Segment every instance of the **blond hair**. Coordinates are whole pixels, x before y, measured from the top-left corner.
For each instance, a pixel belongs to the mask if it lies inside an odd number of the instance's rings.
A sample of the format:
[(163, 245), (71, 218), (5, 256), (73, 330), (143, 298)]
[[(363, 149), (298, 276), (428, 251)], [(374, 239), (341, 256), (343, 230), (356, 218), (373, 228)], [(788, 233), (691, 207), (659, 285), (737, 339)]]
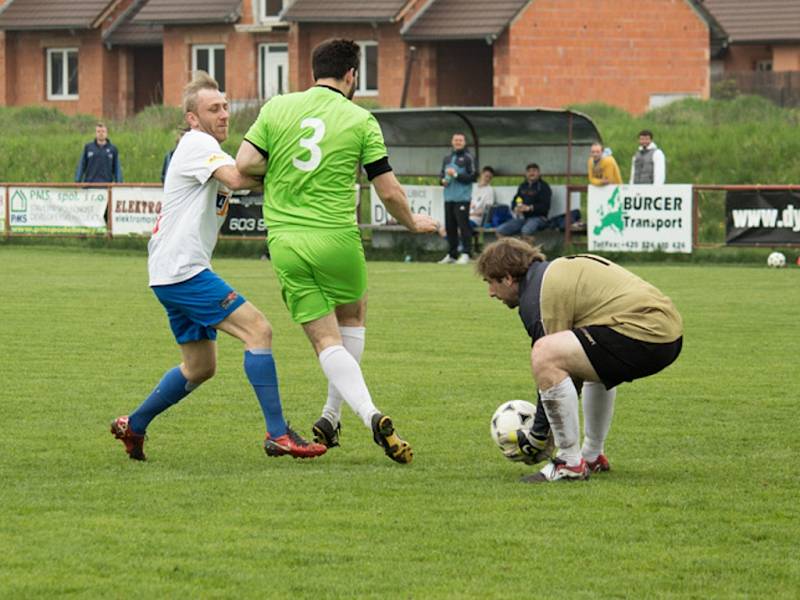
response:
[(192, 112), (196, 113), (198, 105), (198, 95), (200, 91), (206, 89), (219, 91), (219, 86), (217, 81), (204, 71), (196, 71), (192, 79), (185, 87), (183, 91), (183, 108), (185, 113)]
[(506, 237), (488, 245), (481, 254), (476, 265), (476, 270), (484, 279), (498, 281), (509, 275), (517, 281), (525, 276), (532, 263), (545, 261), (546, 257), (539, 246), (533, 246), (516, 238)]

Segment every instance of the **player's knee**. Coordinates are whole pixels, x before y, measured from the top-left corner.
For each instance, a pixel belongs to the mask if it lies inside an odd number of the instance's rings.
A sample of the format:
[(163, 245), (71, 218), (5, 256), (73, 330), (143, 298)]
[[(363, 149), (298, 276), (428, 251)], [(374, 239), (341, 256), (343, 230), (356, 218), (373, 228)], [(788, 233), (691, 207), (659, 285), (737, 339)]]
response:
[(551, 376), (553, 371), (559, 368), (556, 344), (546, 336), (537, 340), (532, 349), (531, 356), (531, 366), (533, 374), (542, 389), (546, 389), (552, 378)]
[(272, 329), (271, 325), (264, 315), (260, 314), (259, 317), (254, 320), (249, 332), (249, 336), (251, 337), (250, 344), (255, 347), (266, 348), (271, 348), (272, 342)]
[(534, 371), (543, 367), (553, 360), (554, 356), (554, 344), (546, 336), (537, 340), (532, 347), (531, 356), (531, 364)]
[(210, 379), (215, 375), (216, 369), (216, 361), (211, 362), (198, 365), (194, 365), (188, 369), (188, 373), (187, 380), (196, 385), (198, 385)]

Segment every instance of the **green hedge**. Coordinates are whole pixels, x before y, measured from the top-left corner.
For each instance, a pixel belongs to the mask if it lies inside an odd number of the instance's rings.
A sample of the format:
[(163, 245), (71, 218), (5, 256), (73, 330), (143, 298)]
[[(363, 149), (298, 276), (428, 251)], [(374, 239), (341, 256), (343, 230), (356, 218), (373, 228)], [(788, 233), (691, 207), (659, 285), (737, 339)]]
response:
[[(731, 100), (683, 100), (637, 117), (615, 108), (600, 104), (577, 105), (572, 108), (586, 113), (595, 120), (606, 144), (612, 148), (625, 178), (629, 174), (631, 157), (636, 148), (638, 130), (645, 128), (653, 129), (657, 143), (666, 153), (669, 182), (692, 183), (760, 184), (800, 183), (800, 137), (796, 133), (800, 120), (800, 109), (783, 109), (758, 96), (741, 96)], [(0, 107), (0, 124), (4, 133), (0, 140), (0, 151), (4, 158), (0, 171), (0, 181), (36, 182), (40, 181), (71, 182), (83, 145), (94, 136), (94, 117), (83, 115), (69, 117), (51, 108), (31, 107)], [(163, 156), (174, 144), (175, 132), (183, 123), (179, 108), (158, 106), (149, 108), (123, 122), (108, 122), (111, 140), (119, 147), (125, 179), (132, 182), (155, 182), (159, 180)], [(228, 152), (235, 153), (245, 132), (257, 115), (257, 106), (234, 114), (231, 121), (231, 138), (223, 145)]]

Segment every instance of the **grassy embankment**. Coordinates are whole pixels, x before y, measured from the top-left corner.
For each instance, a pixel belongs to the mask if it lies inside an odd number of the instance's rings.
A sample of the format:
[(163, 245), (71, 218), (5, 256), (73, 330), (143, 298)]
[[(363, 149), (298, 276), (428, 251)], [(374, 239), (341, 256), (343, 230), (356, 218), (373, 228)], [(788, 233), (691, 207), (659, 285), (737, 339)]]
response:
[[(800, 119), (800, 110), (779, 108), (765, 99), (751, 96), (725, 100), (704, 101), (688, 99), (637, 117), (600, 103), (573, 107), (593, 117), (608, 147), (612, 148), (625, 178), (629, 175), (631, 155), (635, 151), (638, 130), (645, 128), (653, 129), (658, 144), (667, 154), (668, 182), (702, 184), (765, 184), (800, 183), (800, 138), (796, 134)], [(5, 135), (0, 138), (0, 153), (4, 158), (0, 171), (0, 181), (31, 181), (70, 182), (83, 144), (92, 138), (94, 118), (83, 115), (68, 117), (52, 109), (28, 108), (0, 108), (0, 123)], [(173, 146), (176, 128), (182, 123), (179, 109), (167, 107), (151, 107), (130, 120), (109, 123), (111, 140), (119, 147), (125, 180), (131, 182), (158, 182), (164, 153)], [(724, 242), (724, 193), (708, 192), (701, 197), (701, 242)], [(244, 134), (256, 115), (256, 110), (247, 110), (232, 116), (231, 135), (223, 148), (234, 154)], [(515, 183), (517, 178), (502, 178), (501, 184)]]

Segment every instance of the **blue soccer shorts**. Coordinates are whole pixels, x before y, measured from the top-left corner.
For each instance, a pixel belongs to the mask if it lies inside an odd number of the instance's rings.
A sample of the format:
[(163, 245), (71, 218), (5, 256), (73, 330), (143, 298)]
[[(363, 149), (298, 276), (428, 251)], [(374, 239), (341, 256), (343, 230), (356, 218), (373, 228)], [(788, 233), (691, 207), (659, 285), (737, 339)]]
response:
[(217, 334), (215, 327), (246, 301), (244, 297), (240, 295), (215, 273), (207, 269), (202, 271), (190, 279), (176, 284), (151, 286), (154, 293), (166, 310), (172, 331), (178, 344), (202, 340), (216, 340)]

